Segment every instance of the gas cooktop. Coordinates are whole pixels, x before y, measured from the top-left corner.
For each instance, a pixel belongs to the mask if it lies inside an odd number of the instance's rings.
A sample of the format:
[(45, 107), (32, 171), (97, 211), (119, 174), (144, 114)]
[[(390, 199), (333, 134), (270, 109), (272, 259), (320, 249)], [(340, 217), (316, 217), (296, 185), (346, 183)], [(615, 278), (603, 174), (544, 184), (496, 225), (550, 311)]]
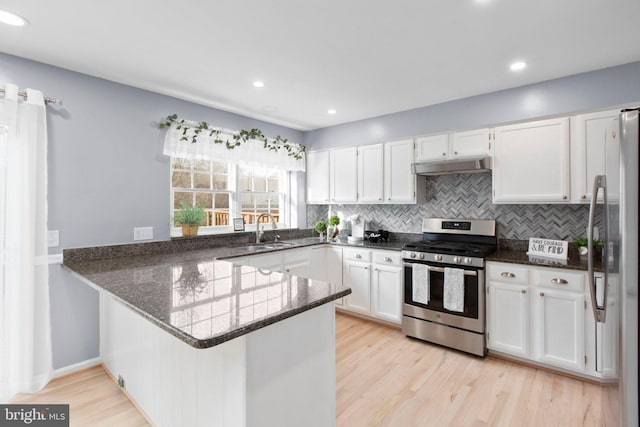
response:
[(403, 250), (415, 252), (437, 253), (444, 254), (452, 254), (464, 256), (484, 257), (496, 250), (496, 244), (478, 244), (458, 242), (434, 241), (417, 241), (405, 244)]

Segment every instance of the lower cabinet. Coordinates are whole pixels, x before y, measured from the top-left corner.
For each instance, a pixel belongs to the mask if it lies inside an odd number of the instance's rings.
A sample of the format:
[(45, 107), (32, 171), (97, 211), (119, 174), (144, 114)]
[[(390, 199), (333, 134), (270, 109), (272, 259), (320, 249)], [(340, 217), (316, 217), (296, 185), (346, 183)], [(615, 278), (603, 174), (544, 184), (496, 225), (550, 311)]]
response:
[(394, 251), (372, 250), (345, 248), (343, 252), (343, 276), (344, 284), (352, 288), (352, 293), (345, 298), (343, 309), (400, 325), (402, 318), (402, 282), (401, 253)]
[(547, 366), (598, 377), (603, 376), (595, 370), (595, 363), (588, 360), (596, 356), (595, 348), (588, 347), (586, 342), (595, 343), (595, 327), (587, 331), (585, 327), (592, 313), (587, 309), (588, 288), (586, 284), (587, 276), (586, 272), (542, 267), (527, 267), (515, 264), (487, 262), (487, 327), (488, 347), (490, 351), (514, 356)]

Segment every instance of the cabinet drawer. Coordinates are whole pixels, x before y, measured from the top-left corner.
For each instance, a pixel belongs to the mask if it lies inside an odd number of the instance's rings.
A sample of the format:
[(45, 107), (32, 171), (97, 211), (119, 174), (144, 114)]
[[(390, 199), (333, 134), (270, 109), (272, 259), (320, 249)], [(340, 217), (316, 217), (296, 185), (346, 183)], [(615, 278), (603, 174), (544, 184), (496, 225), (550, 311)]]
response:
[(365, 262), (369, 263), (371, 260), (371, 251), (363, 249), (354, 249), (348, 248), (350, 249), (344, 249), (343, 253), (343, 257), (345, 261), (349, 260), (352, 261)]
[(585, 274), (581, 272), (558, 269), (532, 269), (532, 284), (542, 287), (545, 287), (560, 290), (566, 290), (582, 292), (584, 289)]
[(393, 251), (380, 251), (376, 250), (372, 252), (373, 264), (394, 266), (401, 267), (401, 253)]
[(529, 269), (515, 264), (503, 263), (487, 263), (487, 275), (490, 281), (498, 281), (507, 283), (528, 284), (528, 277)]

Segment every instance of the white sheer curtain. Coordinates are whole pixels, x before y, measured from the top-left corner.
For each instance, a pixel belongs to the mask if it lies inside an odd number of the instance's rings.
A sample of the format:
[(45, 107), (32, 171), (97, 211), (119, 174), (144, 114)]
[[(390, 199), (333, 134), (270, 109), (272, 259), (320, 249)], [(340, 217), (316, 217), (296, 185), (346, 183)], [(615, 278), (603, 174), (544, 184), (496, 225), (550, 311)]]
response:
[(5, 88), (5, 96), (0, 98), (0, 402), (5, 402), (13, 395), (20, 392), (36, 392), (46, 385), (52, 375), (52, 357), (47, 252), (47, 144), (46, 113), (42, 92), (27, 89), (27, 102), (18, 96), (18, 86), (8, 84)]
[[(225, 144), (217, 144), (213, 142), (216, 137), (210, 137), (206, 131), (197, 136), (197, 140), (194, 144), (191, 138), (193, 134), (192, 130), (187, 131), (188, 141), (180, 140), (184, 135), (182, 130), (177, 129), (175, 124), (169, 127), (165, 137), (163, 153), (172, 156), (223, 161), (250, 166), (266, 168), (274, 168), (289, 171), (305, 171), (305, 156), (297, 160), (284, 149), (276, 150), (265, 149), (262, 141), (250, 141), (232, 149), (228, 149)], [(224, 140), (230, 139), (235, 132), (227, 129), (222, 129), (223, 134), (219, 137)]]

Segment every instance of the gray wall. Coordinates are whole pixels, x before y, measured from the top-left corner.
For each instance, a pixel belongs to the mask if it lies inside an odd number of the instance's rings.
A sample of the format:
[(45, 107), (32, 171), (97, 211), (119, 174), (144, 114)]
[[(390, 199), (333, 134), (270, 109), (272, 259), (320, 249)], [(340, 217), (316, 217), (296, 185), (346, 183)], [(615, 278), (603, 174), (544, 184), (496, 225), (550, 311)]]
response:
[(525, 120), (540, 117), (566, 114), (578, 111), (602, 109), (612, 106), (640, 101), (640, 61), (619, 66), (526, 86), (463, 99), (454, 101), (312, 131), (305, 133), (304, 142), (308, 150), (315, 150), (343, 146), (365, 145), (433, 133), (480, 128), (503, 123)]
[[(259, 128), (268, 136), (282, 135), (296, 142), (302, 142), (304, 136), (301, 132), (123, 85), (0, 53), (0, 83), (15, 83), (21, 88), (29, 87), (42, 90), (45, 95), (63, 99), (64, 106), (48, 106), (48, 172), (49, 228), (60, 230), (60, 247), (51, 249), (50, 253), (60, 252), (64, 248), (133, 242), (133, 226), (154, 226), (154, 240), (169, 239), (169, 159), (161, 154), (163, 132), (156, 127), (160, 119), (174, 113), (184, 117), (230, 128)], [(60, 266), (51, 266), (52, 331), (55, 369), (98, 356), (98, 309), (96, 292), (83, 285)]]

